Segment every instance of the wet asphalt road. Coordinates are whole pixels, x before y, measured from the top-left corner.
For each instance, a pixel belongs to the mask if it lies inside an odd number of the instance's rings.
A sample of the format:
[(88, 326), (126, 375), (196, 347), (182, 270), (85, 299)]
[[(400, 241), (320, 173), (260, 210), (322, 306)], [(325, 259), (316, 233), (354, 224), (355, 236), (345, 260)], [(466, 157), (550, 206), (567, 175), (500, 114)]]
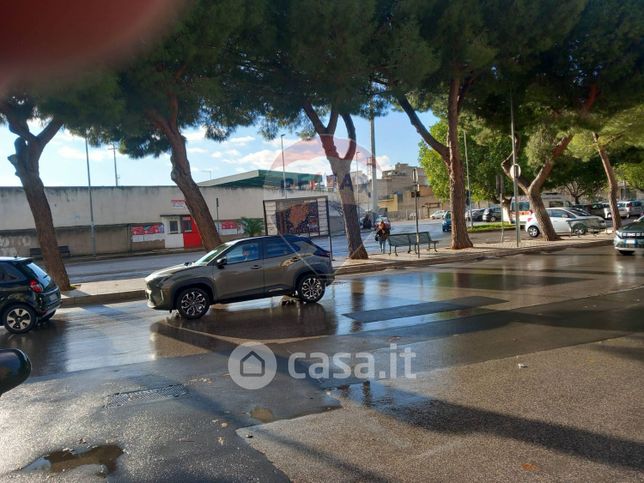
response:
[[(283, 480), (287, 477), (242, 439), (234, 430), (269, 421), (325, 412), (341, 406), (341, 397), (330, 389), (364, 381), (333, 377), (293, 379), (285, 371), (290, 353), (370, 351), (379, 372), (388, 368), (391, 343), (416, 350), (412, 369), (419, 373), (619, 337), (644, 330), (641, 313), (644, 290), (644, 258), (617, 256), (610, 246), (517, 256), (471, 263), (442, 265), (419, 270), (394, 270), (375, 274), (341, 277), (318, 305), (284, 304), (279, 298), (215, 307), (200, 321), (185, 321), (175, 316), (149, 310), (142, 301), (61, 310), (49, 324), (24, 336), (10, 336), (0, 329), (0, 347), (20, 347), (31, 356), (34, 371), (28, 383), (0, 398), (0, 447), (13, 448), (0, 459), (0, 476), (30, 480), (47, 477), (47, 471), (18, 471), (41, 456), (65, 448), (100, 447), (78, 469), (67, 466), (67, 480), (90, 481), (101, 467), (88, 464), (101, 462), (110, 479), (126, 481), (191, 480)], [(264, 389), (250, 392), (235, 385), (228, 374), (228, 354), (238, 343), (261, 340), (277, 354), (278, 372), (275, 380)], [(413, 392), (387, 404), (387, 408), (417, 404)], [(313, 362), (308, 355), (300, 361), (305, 369)], [(160, 390), (176, 391), (176, 397), (164, 397)], [(111, 466), (104, 462), (109, 453), (116, 462)], [(130, 391), (137, 397), (119, 396)]]
[[(118, 280), (144, 277), (156, 270), (194, 260), (206, 253), (202, 251), (182, 253), (173, 253), (160, 255), (134, 256), (122, 258), (98, 260), (85, 259), (68, 262), (66, 266), (72, 283), (78, 283), (111, 280)], [(331, 243), (336, 262), (347, 257), (347, 247), (345, 235), (333, 236), (330, 245), (328, 237), (315, 238), (313, 242), (329, 250)], [(450, 233), (442, 233), (441, 220), (423, 220), (419, 225), (419, 231), (429, 231), (433, 240), (441, 240), (441, 246), (449, 243)], [(471, 238), (478, 244), (489, 242), (499, 242), (501, 238), (501, 232), (474, 233)], [(362, 231), (364, 245), (369, 253), (379, 253), (379, 248), (372, 231)], [(400, 233), (415, 232), (415, 222), (395, 222), (392, 229), (392, 233)], [(506, 231), (504, 240), (514, 240), (515, 231)], [(527, 235), (522, 231), (522, 239), (528, 239)]]

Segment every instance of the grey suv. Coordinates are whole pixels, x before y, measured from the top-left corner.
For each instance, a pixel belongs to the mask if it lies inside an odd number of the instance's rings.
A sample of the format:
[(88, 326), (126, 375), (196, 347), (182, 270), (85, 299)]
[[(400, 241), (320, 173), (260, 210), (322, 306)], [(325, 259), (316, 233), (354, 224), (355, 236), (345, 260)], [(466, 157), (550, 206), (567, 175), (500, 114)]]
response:
[(153, 273), (146, 278), (146, 295), (149, 307), (160, 310), (177, 310), (185, 318), (194, 319), (202, 317), (213, 303), (228, 303), (280, 295), (294, 295), (306, 302), (317, 302), (324, 294), (326, 285), (331, 284), (334, 278), (330, 253), (306, 238), (291, 235), (247, 238), (224, 243), (197, 261), (164, 269)]

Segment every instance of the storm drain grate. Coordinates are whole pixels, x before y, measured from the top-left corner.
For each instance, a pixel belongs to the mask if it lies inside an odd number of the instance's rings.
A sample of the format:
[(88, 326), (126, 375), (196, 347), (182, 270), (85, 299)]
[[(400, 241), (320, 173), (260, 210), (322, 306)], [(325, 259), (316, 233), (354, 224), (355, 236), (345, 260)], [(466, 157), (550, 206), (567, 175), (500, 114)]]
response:
[(139, 390), (128, 392), (118, 393), (108, 396), (106, 401), (105, 408), (111, 408), (120, 407), (135, 403), (146, 403), (181, 397), (188, 394), (187, 388), (181, 384), (175, 384), (162, 387)]

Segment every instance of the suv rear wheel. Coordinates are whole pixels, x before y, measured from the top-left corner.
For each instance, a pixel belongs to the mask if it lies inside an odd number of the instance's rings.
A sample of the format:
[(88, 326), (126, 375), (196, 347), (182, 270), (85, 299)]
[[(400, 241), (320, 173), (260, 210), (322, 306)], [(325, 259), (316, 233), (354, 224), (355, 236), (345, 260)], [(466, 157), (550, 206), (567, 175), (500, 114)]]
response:
[(27, 332), (35, 326), (37, 321), (37, 317), (33, 309), (27, 305), (23, 304), (16, 304), (7, 308), (2, 315), (2, 323), (9, 332), (16, 334), (22, 334)]
[(205, 315), (209, 308), (210, 304), (210, 295), (204, 290), (197, 287), (193, 287), (182, 290), (178, 295), (176, 307), (181, 316), (188, 319), (197, 319)]
[(323, 296), (325, 292), (325, 286), (321, 279), (316, 274), (307, 274), (298, 279), (297, 290), (298, 298), (303, 301), (313, 303), (319, 301)]

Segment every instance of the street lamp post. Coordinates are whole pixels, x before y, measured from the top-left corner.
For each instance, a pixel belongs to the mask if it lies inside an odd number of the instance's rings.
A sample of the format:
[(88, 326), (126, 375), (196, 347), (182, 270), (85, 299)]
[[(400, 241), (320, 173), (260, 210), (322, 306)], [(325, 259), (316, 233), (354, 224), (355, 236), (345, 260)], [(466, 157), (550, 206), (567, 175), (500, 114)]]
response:
[(511, 96), (510, 98), (511, 122), (511, 131), (512, 153), (513, 162), (512, 167), (513, 188), (514, 194), (514, 215), (516, 234), (516, 246), (520, 247), (520, 226), (519, 213), (518, 190), (518, 181), (517, 179), (520, 174), (520, 169), (517, 163), (514, 123), (513, 101)]
[(92, 253), (95, 258), (96, 256), (96, 236), (94, 219), (93, 204), (92, 192), (91, 179), (89, 159), (89, 155), (87, 138), (85, 137), (86, 163), (87, 167), (88, 187), (89, 200), (90, 214), (90, 228), (92, 248)]
[(284, 150), (283, 139), (285, 135), (286, 134), (280, 134), (281, 150), (282, 163), (283, 171), (283, 188), (284, 198), (287, 198), (286, 184), (285, 169), (285, 163)]
[(466, 165), (467, 188), (468, 196), (467, 198), (469, 215), (470, 219), (470, 226), (473, 227), (473, 222), (471, 202), (471, 191), (469, 171), (469, 163), (468, 156), (467, 143), (466, 132), (464, 132), (464, 145)]

